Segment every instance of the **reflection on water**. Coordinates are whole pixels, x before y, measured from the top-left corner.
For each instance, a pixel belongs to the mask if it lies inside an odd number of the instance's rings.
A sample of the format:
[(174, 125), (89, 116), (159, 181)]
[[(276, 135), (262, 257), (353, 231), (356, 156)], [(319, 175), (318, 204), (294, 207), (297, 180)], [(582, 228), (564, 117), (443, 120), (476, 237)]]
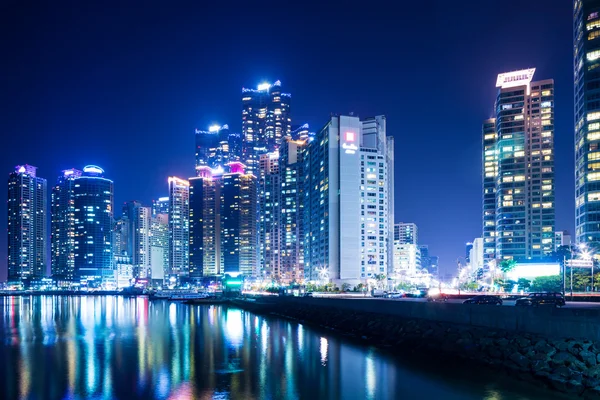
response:
[(551, 399), (548, 394), (522, 394), (526, 389), (512, 386), (513, 382), (500, 384), (496, 375), (476, 377), (469, 373), (452, 377), (404, 364), (375, 350), (359, 346), (287, 321), (265, 318), (233, 308), (189, 306), (161, 301), (149, 302), (147, 298), (41, 296), (43, 297), (0, 297), (0, 399), (152, 399), (381, 399), (410, 398), (479, 399)]

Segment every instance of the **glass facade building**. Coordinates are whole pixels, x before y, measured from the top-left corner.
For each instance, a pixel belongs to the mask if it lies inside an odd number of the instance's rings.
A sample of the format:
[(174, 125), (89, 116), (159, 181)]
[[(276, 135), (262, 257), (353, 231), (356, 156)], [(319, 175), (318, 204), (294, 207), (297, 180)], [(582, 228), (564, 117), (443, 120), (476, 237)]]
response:
[(258, 176), (259, 163), (261, 154), (276, 151), (285, 136), (289, 136), (291, 132), (291, 122), (290, 111), (291, 95), (282, 91), (281, 81), (277, 81), (273, 84), (265, 83), (260, 85), (255, 89), (242, 88), (242, 133), (244, 141), (242, 162), (246, 164), (247, 172)]
[[(554, 250), (555, 211), (554, 152), (554, 80), (532, 81), (535, 69), (528, 69), (499, 75), (497, 80), (498, 94), (496, 102), (495, 134), (484, 127), (484, 155), (484, 173), (495, 173), (495, 207), (494, 212), (495, 230), (495, 259), (514, 259), (518, 260), (543, 257)], [(485, 224), (490, 215), (486, 215), (486, 200), (491, 196), (486, 174), (484, 177), (484, 240), (490, 238), (490, 230), (486, 230)], [(493, 166), (486, 165), (486, 151), (488, 157), (493, 149), (495, 160)]]
[(45, 179), (37, 177), (37, 168), (29, 165), (16, 166), (15, 171), (10, 174), (8, 180), (7, 217), (8, 227), (7, 231), (8, 237), (8, 283), (19, 283), (25, 279), (42, 277), (46, 274), (47, 260), (47, 183)]
[(150, 271), (150, 238), (151, 216), (151, 207), (144, 207), (139, 201), (128, 201), (123, 206), (123, 214), (129, 222), (128, 229), (127, 253), (131, 258), (132, 265), (134, 266), (134, 278), (138, 278), (145, 279), (149, 277)]
[(575, 130), (575, 189), (576, 211), (576, 231), (575, 235), (577, 243), (594, 242), (600, 242), (600, 0), (574, 0), (574, 98)]
[(484, 121), (482, 130), (483, 144), (483, 155), (482, 159), (483, 169), (483, 218), (482, 222), (483, 226), (484, 254), (484, 258), (489, 261), (495, 259), (496, 251), (496, 182), (498, 173), (497, 168), (497, 148), (496, 119), (492, 118)]
[(96, 166), (86, 166), (83, 170), (83, 174), (75, 181), (73, 190), (74, 198), (75, 242), (74, 253), (75, 279), (79, 280), (96, 281), (97, 283), (108, 284), (114, 283), (113, 260), (113, 237), (114, 205), (113, 182), (103, 177), (104, 170)]
[(242, 156), (242, 135), (238, 133), (231, 133), (228, 125), (219, 126), (215, 125), (210, 127), (207, 131), (196, 129), (195, 133), (196, 155), (196, 168), (201, 167), (207, 167), (214, 168), (221, 167), (230, 162), (239, 161)]
[(56, 184), (52, 189), (51, 201), (51, 272), (54, 277), (68, 281), (72, 281), (74, 277), (75, 265), (75, 203), (74, 188), (76, 180), (82, 175), (82, 171), (74, 169), (64, 170), (59, 177)]
[(152, 216), (155, 217), (159, 214), (164, 214), (168, 215), (169, 211), (169, 198), (168, 196), (166, 197), (161, 197), (157, 199), (152, 201)]

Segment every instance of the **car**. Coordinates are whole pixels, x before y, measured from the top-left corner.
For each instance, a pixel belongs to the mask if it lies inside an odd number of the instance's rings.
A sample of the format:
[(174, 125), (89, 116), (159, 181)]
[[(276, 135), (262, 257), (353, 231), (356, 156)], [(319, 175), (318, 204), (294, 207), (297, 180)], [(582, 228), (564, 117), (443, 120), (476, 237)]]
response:
[(303, 295), (303, 297), (313, 297), (313, 292), (305, 292)]
[(400, 292), (389, 292), (386, 297), (389, 298), (400, 298), (404, 297), (404, 294)]
[(472, 298), (468, 299), (463, 302), (463, 304), (470, 304), (491, 305), (501, 305), (503, 304), (503, 300), (496, 296), (486, 295), (479, 295), (481, 296), (476, 296)]
[(539, 293), (532, 293), (525, 297), (520, 298), (515, 301), (515, 306), (531, 306), (535, 307), (543, 305), (550, 305), (556, 307), (561, 307), (565, 305), (565, 301), (564, 297), (561, 293), (549, 292), (541, 292)]

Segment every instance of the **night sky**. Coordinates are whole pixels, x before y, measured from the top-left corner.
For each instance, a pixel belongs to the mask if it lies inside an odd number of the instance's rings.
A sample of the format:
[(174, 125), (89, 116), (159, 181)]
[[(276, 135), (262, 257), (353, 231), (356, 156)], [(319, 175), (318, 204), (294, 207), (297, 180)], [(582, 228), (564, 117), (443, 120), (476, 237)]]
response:
[[(556, 87), (556, 140), (557, 230), (574, 230), (572, 27), (572, 2), (563, 0), (441, 1), (369, 3), (309, 4), (283, 7), (288, 3), (244, 2), (244, 7), (232, 2), (127, 2), (31, 2), (4, 0), (0, 6), (0, 174), (6, 179), (16, 164), (37, 165), (39, 175), (53, 185), (61, 170), (97, 163), (115, 183), (115, 203), (118, 216), (124, 201), (136, 199), (150, 205), (151, 199), (167, 195), (167, 176), (176, 175), (185, 178), (194, 175), (194, 130), (219, 122), (241, 132), (241, 88), (279, 79), (292, 97), (292, 123), (308, 122), (315, 131), (328, 121), (330, 114), (387, 115), (388, 134), (395, 136), (395, 221), (415, 222), (419, 229), (419, 243), (430, 245), (430, 254), (439, 256), (441, 272), (455, 270), (457, 257), (465, 255), (465, 243), (481, 235), (481, 121), (492, 116), (497, 73), (536, 66), (534, 80), (554, 78)], [(6, 234), (0, 241), (0, 280), (6, 279)], [(0, 226), (6, 227), (6, 202), (0, 202)], [(7, 184), (0, 182), (0, 196), (6, 200)]]

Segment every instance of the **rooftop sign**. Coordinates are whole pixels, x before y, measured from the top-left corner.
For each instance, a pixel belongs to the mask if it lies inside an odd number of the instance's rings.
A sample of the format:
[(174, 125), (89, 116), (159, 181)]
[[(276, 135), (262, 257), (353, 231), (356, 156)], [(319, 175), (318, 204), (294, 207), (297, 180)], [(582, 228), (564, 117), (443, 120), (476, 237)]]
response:
[(535, 68), (528, 69), (504, 73), (498, 75), (497, 80), (496, 87), (505, 88), (515, 87), (519, 86), (528, 85), (531, 81), (535, 72)]

